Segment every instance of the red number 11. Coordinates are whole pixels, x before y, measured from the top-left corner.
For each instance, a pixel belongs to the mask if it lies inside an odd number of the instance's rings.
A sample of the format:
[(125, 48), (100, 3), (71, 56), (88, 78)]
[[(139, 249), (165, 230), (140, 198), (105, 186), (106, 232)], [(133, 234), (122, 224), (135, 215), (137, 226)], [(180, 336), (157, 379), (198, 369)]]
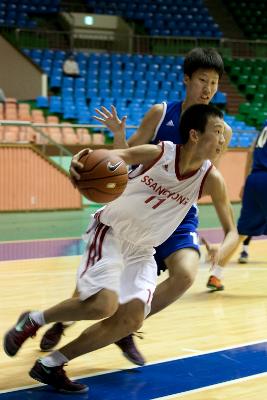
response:
[(145, 203), (149, 203), (150, 202), (154, 199), (155, 199), (159, 201), (151, 207), (154, 209), (155, 209), (167, 199), (165, 198), (164, 198), (158, 200), (158, 198), (156, 196), (152, 196), (148, 198), (147, 198), (145, 202)]

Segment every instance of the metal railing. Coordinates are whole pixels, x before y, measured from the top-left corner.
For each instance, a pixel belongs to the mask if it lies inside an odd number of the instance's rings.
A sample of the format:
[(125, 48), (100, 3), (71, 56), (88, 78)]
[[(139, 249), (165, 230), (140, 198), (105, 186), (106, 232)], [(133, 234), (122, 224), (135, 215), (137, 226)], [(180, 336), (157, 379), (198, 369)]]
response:
[[(5, 120), (0, 120), (0, 126), (19, 126), (30, 127), (37, 131), (43, 139), (44, 142), (41, 146), (44, 154), (46, 154), (46, 147), (51, 145), (55, 146), (58, 150), (58, 156), (72, 156), (73, 153), (61, 144), (55, 141), (48, 135), (41, 128), (63, 128), (70, 127), (75, 129), (78, 128), (85, 128), (91, 130), (97, 129), (98, 132), (104, 134), (109, 132), (107, 128), (98, 124), (70, 124), (62, 123), (56, 124), (48, 123), (32, 123), (27, 121)], [(242, 134), (251, 135), (251, 139), (255, 139), (259, 131), (255, 130), (237, 129), (233, 128), (233, 134), (237, 139), (237, 147), (241, 140)], [(126, 130), (135, 130), (139, 127), (136, 125), (126, 125)]]
[(176, 55), (184, 55), (191, 49), (198, 46), (205, 47), (214, 47), (218, 49), (222, 55), (232, 57), (248, 57), (267, 58), (267, 40), (240, 40), (224, 38), (219, 39), (215, 38), (189, 37), (183, 37), (147, 36), (131, 34), (122, 34), (114, 33), (111, 35), (108, 33), (85, 32), (80, 35), (72, 31), (50, 31), (38, 29), (32, 30), (28, 29), (19, 29), (14, 30), (6, 28), (0, 29), (4, 33), (20, 47), (62, 49), (69, 50), (73, 48), (78, 50), (93, 51), (123, 52), (149, 54)]

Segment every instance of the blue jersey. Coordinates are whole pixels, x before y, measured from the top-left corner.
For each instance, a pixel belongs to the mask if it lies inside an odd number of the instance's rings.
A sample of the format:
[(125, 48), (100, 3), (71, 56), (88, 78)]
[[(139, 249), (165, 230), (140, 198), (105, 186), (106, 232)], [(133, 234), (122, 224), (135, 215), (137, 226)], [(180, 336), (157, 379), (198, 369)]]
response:
[(267, 202), (267, 125), (265, 122), (265, 126), (262, 131), (258, 136), (253, 154), (253, 158), (252, 171), (248, 176), (245, 183), (241, 211), (237, 226), (240, 235), (254, 236), (258, 236), (263, 234), (267, 235), (267, 210), (266, 206)]
[[(156, 144), (160, 141), (170, 141), (176, 144), (182, 144), (179, 128), (179, 124), (182, 111), (182, 102), (174, 101), (169, 103), (163, 102), (163, 113), (160, 121), (156, 129), (153, 137), (151, 143)], [(180, 225), (180, 229), (186, 229), (190, 231), (195, 230), (198, 225), (198, 211), (197, 206), (193, 205)]]
[(267, 123), (259, 135), (257, 139), (253, 155), (253, 157), (252, 172), (261, 171), (267, 171)]
[(180, 136), (179, 125), (181, 115), (182, 111), (182, 102), (175, 101), (168, 103), (163, 102), (163, 114), (161, 119), (155, 131), (154, 137), (152, 139), (152, 143), (157, 143), (160, 141), (164, 141), (168, 140), (176, 144), (183, 144)]

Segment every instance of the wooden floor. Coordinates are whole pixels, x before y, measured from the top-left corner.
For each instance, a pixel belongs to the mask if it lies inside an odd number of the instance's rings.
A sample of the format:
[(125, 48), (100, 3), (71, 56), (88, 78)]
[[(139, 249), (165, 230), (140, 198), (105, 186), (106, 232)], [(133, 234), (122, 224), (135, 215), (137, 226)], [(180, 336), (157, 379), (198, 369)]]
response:
[[(209, 274), (207, 266), (202, 265), (194, 285), (179, 301), (157, 315), (145, 321), (143, 328), (144, 340), (138, 340), (138, 346), (149, 363), (187, 355), (200, 354), (206, 351), (245, 344), (251, 342), (264, 341), (267, 337), (267, 241), (253, 241), (250, 246), (250, 263), (244, 266), (233, 262), (225, 272), (225, 292), (209, 293), (205, 286)], [(1, 262), (0, 267), (1, 278), (0, 283), (1, 300), (0, 304), (1, 326), (1, 340), (4, 333), (16, 320), (21, 311), (44, 309), (70, 296), (75, 285), (75, 273), (79, 260), (78, 256)], [(14, 359), (7, 357), (1, 347), (0, 354), (0, 391), (36, 383), (28, 375), (28, 371), (34, 362), (41, 354), (38, 348), (43, 329), (33, 340), (29, 340)], [(223, 385), (217, 387), (170, 397), (192, 400), (211, 400), (232, 399), (253, 400), (266, 399), (267, 379), (263, 375), (255, 378)], [(130, 367), (130, 363), (122, 357), (120, 350), (114, 345), (73, 360), (67, 368), (69, 376), (78, 376)], [(62, 342), (67, 342), (79, 334), (89, 323), (79, 322), (68, 330)]]

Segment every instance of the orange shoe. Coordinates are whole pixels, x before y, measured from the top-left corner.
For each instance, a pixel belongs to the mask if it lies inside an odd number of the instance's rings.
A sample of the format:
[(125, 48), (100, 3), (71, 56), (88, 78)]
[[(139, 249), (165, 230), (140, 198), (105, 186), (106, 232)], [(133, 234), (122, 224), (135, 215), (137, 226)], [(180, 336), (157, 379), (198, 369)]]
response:
[(206, 286), (212, 291), (220, 291), (224, 290), (224, 286), (222, 284), (220, 279), (219, 279), (215, 276), (211, 275), (209, 278)]

